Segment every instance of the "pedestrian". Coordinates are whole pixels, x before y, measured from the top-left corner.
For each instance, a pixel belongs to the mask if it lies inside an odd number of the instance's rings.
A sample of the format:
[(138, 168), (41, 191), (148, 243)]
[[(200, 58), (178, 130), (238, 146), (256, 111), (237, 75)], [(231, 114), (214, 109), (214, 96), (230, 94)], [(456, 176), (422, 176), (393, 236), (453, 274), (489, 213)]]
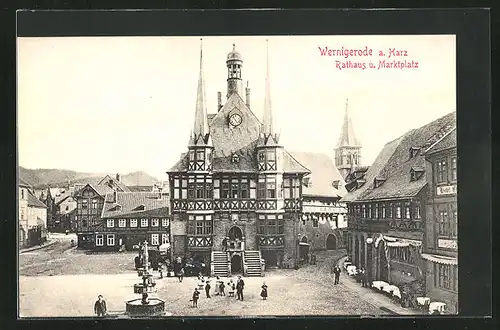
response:
[(234, 284), (233, 279), (229, 279), (231, 280), (228, 282), (228, 286), (229, 290), (228, 288), (229, 292), (228, 290), (229, 297), (234, 297), (235, 287), (235, 282)]
[(225, 296), (226, 295), (225, 292), (225, 286), (224, 281), (220, 281), (219, 287), (220, 293), (221, 296)]
[(261, 289), (261, 294), (260, 294), (264, 301), (265, 300), (266, 300), (268, 295), (268, 291), (267, 289), (268, 287), (264, 281), (262, 287), (261, 285), (262, 291)]
[(161, 263), (159, 263), (158, 269), (159, 271), (160, 279), (163, 279), (163, 264)]
[(242, 276), (238, 276), (238, 280), (236, 285), (237, 295), (237, 299), (243, 301), (243, 297), (244, 283), (243, 279), (240, 277)]
[(340, 284), (339, 283), (339, 279), (341, 271), (340, 267), (337, 264), (334, 269), (334, 276), (335, 280), (334, 281), (334, 285)]
[(361, 279), (362, 287), (366, 287), (368, 285), (366, 285), (367, 283), (366, 272), (364, 268), (362, 268), (361, 273)]
[(227, 239), (225, 236), (222, 241), (222, 250), (223, 252), (227, 251)]
[(95, 314), (99, 317), (103, 317), (107, 315), (107, 311), (106, 304), (105, 300), (104, 300), (102, 295), (98, 295), (98, 299), (95, 303), (94, 306), (94, 310)]
[(207, 298), (211, 298), (210, 293), (211, 286), (210, 285), (210, 281), (207, 280), (206, 283), (205, 288), (206, 296)]
[(216, 278), (215, 286), (214, 288), (215, 294), (213, 295), (219, 296), (220, 294), (220, 279), (218, 275)]
[(198, 288), (195, 288), (192, 296), (192, 300), (193, 304), (192, 307), (195, 308), (193, 307), (198, 307), (197, 304), (197, 302), (199, 298), (200, 292), (199, 293)]
[(177, 275), (179, 282), (182, 282), (183, 281), (184, 273), (184, 269), (185, 268), (181, 267), (177, 274)]

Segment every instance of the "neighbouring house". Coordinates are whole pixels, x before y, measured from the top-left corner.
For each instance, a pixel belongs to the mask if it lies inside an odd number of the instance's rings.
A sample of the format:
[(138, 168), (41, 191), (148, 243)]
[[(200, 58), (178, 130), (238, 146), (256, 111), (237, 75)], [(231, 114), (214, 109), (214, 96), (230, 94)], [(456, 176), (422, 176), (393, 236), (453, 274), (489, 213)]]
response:
[(300, 163), (309, 169), (312, 172), (304, 178), (302, 184), (302, 196), (303, 200), (302, 211), (302, 216), (299, 225), (300, 246), (299, 249), (301, 257), (305, 257), (309, 250), (334, 250), (340, 248), (344, 248), (347, 241), (347, 209), (345, 204), (338, 202), (347, 192), (345, 188), (345, 182), (330, 156), (321, 153), (303, 152), (290, 152), (291, 155)]
[(70, 193), (65, 194), (63, 198), (57, 201), (56, 206), (56, 231), (60, 232), (64, 232), (67, 230), (71, 232), (75, 231), (77, 227), (76, 219), (77, 211), (77, 201), (74, 195)]
[(131, 250), (142, 242), (147, 241), (152, 246), (159, 246), (170, 242), (169, 199), (164, 194), (149, 192), (119, 192), (116, 191), (106, 194), (105, 201), (99, 225), (94, 228), (94, 240), (95, 244), (94, 249), (101, 250), (116, 251), (123, 245), (126, 250)]
[(458, 240), (457, 183), (457, 144), (456, 127), (440, 139), (425, 152), (426, 164), (426, 177), (429, 187), (429, 192), (427, 201), (425, 235), (423, 247), (423, 257), (426, 263), (426, 296), (435, 302), (444, 302), (449, 313), (458, 313)]
[(400, 137), (386, 144), (373, 163), (364, 174), (352, 182), (352, 190), (340, 201), (348, 204), (348, 222), (349, 232), (348, 252), (354, 264), (367, 270), (368, 277), (372, 280), (381, 280), (396, 285), (411, 283), (424, 283), (425, 277), (426, 265), (421, 253), (426, 217), (425, 209), (428, 199), (428, 179), (424, 154), (434, 143), (456, 127), (456, 116), (453, 112), (417, 129), (413, 129)]
[(18, 191), (19, 213), (19, 247), (22, 248), (33, 246), (45, 242), (47, 238), (47, 208), (35, 195), (32, 186), (21, 178), (19, 178)]
[(101, 216), (106, 194), (116, 191), (121, 192), (127, 192), (131, 190), (119, 181), (119, 175), (114, 179), (107, 175), (97, 185), (87, 184), (82, 187), (78, 187), (78, 189), (74, 195), (77, 205), (75, 218), (76, 216), (78, 243), (78, 247), (84, 249), (93, 249), (95, 246), (95, 230), (101, 223)]

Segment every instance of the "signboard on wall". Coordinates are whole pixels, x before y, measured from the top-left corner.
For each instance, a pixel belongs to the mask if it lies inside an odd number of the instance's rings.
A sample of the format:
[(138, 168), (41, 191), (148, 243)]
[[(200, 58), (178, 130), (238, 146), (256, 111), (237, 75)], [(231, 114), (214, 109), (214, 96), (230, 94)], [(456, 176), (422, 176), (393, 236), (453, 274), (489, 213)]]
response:
[(452, 249), (456, 249), (458, 248), (457, 241), (452, 239), (438, 239), (438, 248)]
[(456, 184), (454, 185), (443, 186), (439, 186), (435, 189), (437, 189), (436, 194), (440, 196), (441, 195), (445, 195), (456, 194), (457, 192), (457, 186)]

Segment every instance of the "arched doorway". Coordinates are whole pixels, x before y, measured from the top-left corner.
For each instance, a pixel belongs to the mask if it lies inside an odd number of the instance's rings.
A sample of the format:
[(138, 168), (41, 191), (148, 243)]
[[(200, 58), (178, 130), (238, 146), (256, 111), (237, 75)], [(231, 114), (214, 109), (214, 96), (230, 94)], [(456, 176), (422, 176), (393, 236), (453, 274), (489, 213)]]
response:
[(231, 259), (231, 273), (234, 274), (241, 273), (242, 271), (242, 259), (240, 255), (238, 254), (234, 254)]
[(242, 239), (243, 235), (242, 231), (238, 226), (235, 226), (231, 227), (228, 233), (229, 240)]
[(326, 245), (326, 249), (329, 250), (335, 250), (337, 249), (337, 245), (336, 238), (334, 234), (329, 234), (327, 237)]
[(309, 252), (309, 245), (308, 240), (306, 236), (303, 236), (300, 242), (299, 243), (299, 257), (301, 261), (305, 261)]
[(379, 261), (378, 266), (379, 280), (383, 281), (388, 282), (388, 263), (385, 251), (385, 245), (384, 241), (381, 241), (378, 246), (378, 259)]

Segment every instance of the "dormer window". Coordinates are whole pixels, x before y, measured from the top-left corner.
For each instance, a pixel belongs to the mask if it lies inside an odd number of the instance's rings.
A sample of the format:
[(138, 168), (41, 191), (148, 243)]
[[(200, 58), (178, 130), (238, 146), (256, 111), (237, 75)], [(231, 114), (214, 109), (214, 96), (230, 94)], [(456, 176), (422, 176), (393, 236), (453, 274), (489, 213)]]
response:
[(419, 154), (420, 150), (420, 147), (411, 147), (409, 151), (409, 159), (411, 159), (415, 157)]
[(303, 178), (303, 185), (306, 187), (311, 187), (312, 185), (312, 181), (310, 177), (305, 177), (307, 178)]
[(134, 209), (132, 210), (135, 211), (141, 211), (145, 210), (145, 205), (142, 204), (138, 206)]
[(410, 170), (410, 182), (416, 181), (420, 179), (424, 173), (425, 172), (424, 168), (420, 167), (412, 167)]
[(381, 186), (386, 180), (385, 178), (381, 178), (379, 177), (374, 179), (374, 188), (377, 188)]
[(231, 158), (231, 162), (234, 163), (238, 163), (239, 161), (239, 156), (237, 154), (233, 154)]
[(366, 182), (367, 181), (363, 179), (359, 179), (356, 181), (357, 187), (358, 189), (363, 186)]
[(340, 180), (335, 180), (332, 182), (332, 186), (336, 189), (339, 189), (340, 187)]

